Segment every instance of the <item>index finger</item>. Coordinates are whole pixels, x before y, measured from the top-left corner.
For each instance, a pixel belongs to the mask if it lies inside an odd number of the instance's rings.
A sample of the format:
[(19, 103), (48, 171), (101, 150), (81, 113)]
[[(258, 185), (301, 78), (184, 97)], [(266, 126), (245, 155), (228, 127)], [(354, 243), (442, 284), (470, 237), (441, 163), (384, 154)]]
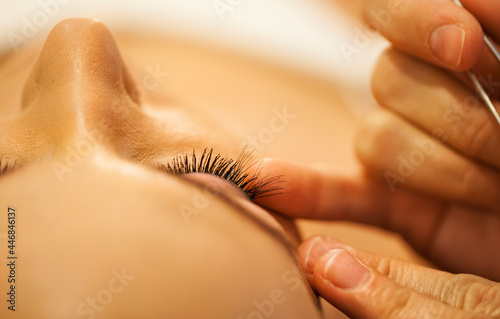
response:
[(260, 205), (277, 212), (293, 218), (324, 219), (329, 220), (336, 219), (353, 220), (378, 225), (382, 224), (383, 215), (388, 211), (391, 193), (388, 187), (382, 183), (361, 175), (357, 172), (324, 172), (305, 166), (276, 159), (266, 158), (259, 165), (262, 175), (275, 176), (279, 175), (284, 176), (285, 183), (281, 195), (261, 198), (255, 201)]
[(473, 15), (450, 0), (366, 0), (362, 10), (363, 17), (369, 26), (376, 29), (399, 49), (431, 63), (455, 71), (462, 71), (470, 68), (475, 65), (479, 58), (483, 48), (483, 34), (481, 26)]

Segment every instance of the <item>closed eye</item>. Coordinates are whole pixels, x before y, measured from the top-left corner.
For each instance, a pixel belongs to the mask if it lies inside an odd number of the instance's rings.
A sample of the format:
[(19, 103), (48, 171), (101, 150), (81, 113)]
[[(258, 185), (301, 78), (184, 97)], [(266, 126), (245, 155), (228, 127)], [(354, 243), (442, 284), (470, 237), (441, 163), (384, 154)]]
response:
[(194, 149), (191, 155), (186, 153), (173, 158), (168, 163), (160, 165), (161, 169), (166, 172), (178, 175), (193, 173), (206, 173), (214, 175), (231, 182), (245, 192), (251, 200), (281, 194), (283, 187), (280, 185), (285, 182), (281, 175), (275, 176), (261, 176), (261, 170), (258, 166), (258, 161), (252, 161), (254, 152), (244, 149), (240, 154), (236, 160), (228, 157), (223, 157), (219, 154), (214, 156), (213, 149), (206, 148), (203, 152), (201, 156), (197, 156)]

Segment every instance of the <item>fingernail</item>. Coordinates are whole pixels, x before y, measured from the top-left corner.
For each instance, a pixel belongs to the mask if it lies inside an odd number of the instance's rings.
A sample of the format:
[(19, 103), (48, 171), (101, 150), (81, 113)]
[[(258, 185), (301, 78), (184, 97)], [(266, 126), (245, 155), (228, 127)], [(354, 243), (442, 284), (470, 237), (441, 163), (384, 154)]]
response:
[(324, 270), (324, 276), (336, 287), (344, 289), (350, 289), (362, 286), (363, 284), (367, 282), (370, 277), (370, 272), (366, 267), (362, 265), (351, 255), (344, 250), (340, 249), (332, 250), (332, 254), (327, 263)]
[(321, 256), (330, 250), (331, 250), (331, 247), (328, 247), (324, 240), (320, 237), (316, 237), (312, 242), (307, 251), (305, 258), (305, 267), (304, 271), (311, 274), (313, 273), (314, 267), (316, 263), (320, 256)]
[(430, 46), (435, 56), (448, 64), (455, 66), (458, 66), (461, 62), (466, 33), (464, 29), (457, 25), (451, 24), (438, 27), (433, 32), (430, 38)]

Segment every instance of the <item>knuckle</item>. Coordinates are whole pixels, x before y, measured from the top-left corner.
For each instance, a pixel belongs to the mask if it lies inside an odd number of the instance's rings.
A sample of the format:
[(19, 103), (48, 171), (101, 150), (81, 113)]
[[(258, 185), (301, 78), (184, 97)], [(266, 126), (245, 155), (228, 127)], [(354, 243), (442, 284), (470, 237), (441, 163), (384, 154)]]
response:
[(475, 283), (470, 285), (465, 294), (464, 299), (464, 310), (476, 311), (481, 313), (485, 313), (489, 315), (496, 316), (500, 316), (500, 288), (498, 285), (494, 286), (487, 286), (479, 283)]
[(394, 259), (385, 256), (381, 256), (379, 259), (372, 263), (371, 267), (384, 276), (391, 278), (390, 274), (394, 272), (395, 267), (394, 263)]
[[(397, 298), (400, 300), (395, 303), (393, 307), (389, 307), (387, 312), (384, 317), (385, 318), (436, 318), (450, 318), (450, 314), (445, 305), (444, 304), (428, 298), (415, 292), (409, 291), (404, 295), (394, 296), (391, 302)], [(451, 317), (455, 319), (455, 316)]]
[(414, 273), (414, 269), (412, 268), (410, 264), (404, 263), (396, 259), (391, 259), (393, 258), (386, 257), (380, 265), (383, 272), (387, 277), (395, 281), (404, 285), (410, 279)]
[(484, 167), (477, 163), (472, 162), (468, 162), (454, 172), (454, 192), (455, 197), (467, 200), (478, 205), (482, 205), (487, 208), (491, 208), (498, 207), (498, 201), (500, 181), (499, 175), (495, 172), (488, 168)]
[(357, 133), (355, 143), (357, 152), (361, 159), (374, 159), (379, 158), (380, 151), (387, 147), (387, 143), (391, 141), (390, 137), (393, 131), (393, 119), (386, 111), (380, 110), (369, 117), (360, 127)]
[(462, 172), (464, 173), (459, 177), (456, 185), (459, 196), (463, 198), (471, 198), (475, 196), (477, 189), (477, 185), (476, 181), (478, 178), (479, 173), (480, 175), (479, 168), (473, 163), (469, 163)]
[(410, 314), (414, 313), (412, 305), (412, 301), (414, 294), (408, 293), (406, 295), (392, 296), (393, 297), (397, 297), (393, 299), (398, 301), (392, 304), (392, 307), (387, 307), (387, 311), (384, 317), (389, 318), (408, 318)]
[(371, 88), (374, 98), (380, 105), (384, 107), (390, 104), (392, 100), (394, 100), (401, 90), (401, 80), (397, 70), (396, 64), (398, 60), (397, 56), (400, 55), (392, 48), (386, 50), (379, 59), (371, 80)]
[(384, 305), (384, 307), (377, 307), (378, 317), (383, 318), (409, 318), (408, 315), (414, 313), (414, 298), (415, 294), (406, 289), (402, 289), (396, 285), (392, 286), (386, 286), (382, 287), (378, 286), (374, 287), (371, 292), (371, 298), (378, 301), (379, 304)]
[(464, 151), (469, 155), (476, 157), (483, 157), (487, 156), (489, 152), (488, 147), (492, 136), (495, 136), (495, 129), (494, 124), (489, 117), (485, 114), (478, 118), (473, 121), (469, 121), (465, 127), (463, 136), (464, 140)]
[(500, 317), (500, 284), (491, 282), (473, 275), (467, 275), (464, 274), (455, 276), (455, 279), (451, 280), (448, 285), (448, 291), (454, 295), (453, 299), (449, 301), (452, 306), (468, 311), (474, 312), (478, 314), (477, 316), (486, 315), (497, 317)]

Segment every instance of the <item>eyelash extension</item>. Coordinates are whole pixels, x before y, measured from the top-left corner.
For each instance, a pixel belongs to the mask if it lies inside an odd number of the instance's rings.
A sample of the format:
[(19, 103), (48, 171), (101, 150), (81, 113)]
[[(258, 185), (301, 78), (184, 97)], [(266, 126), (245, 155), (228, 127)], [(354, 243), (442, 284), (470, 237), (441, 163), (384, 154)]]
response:
[(222, 156), (218, 154), (214, 156), (213, 152), (213, 148), (205, 148), (199, 159), (195, 151), (190, 155), (188, 153), (180, 155), (172, 159), (165, 165), (161, 165), (161, 169), (169, 173), (178, 175), (192, 173), (207, 173), (212, 174), (231, 182), (237, 186), (245, 192), (251, 200), (282, 194), (283, 187), (279, 185), (285, 182), (282, 175), (274, 176), (267, 175), (260, 178), (261, 169), (259, 166), (252, 175), (248, 172), (249, 168), (257, 164), (259, 161), (252, 161), (254, 152), (244, 149), (236, 160)]
[(0, 175), (3, 175), (8, 173), (12, 171), (15, 167), (17, 162), (15, 159), (11, 159), (2, 155), (0, 155)]

